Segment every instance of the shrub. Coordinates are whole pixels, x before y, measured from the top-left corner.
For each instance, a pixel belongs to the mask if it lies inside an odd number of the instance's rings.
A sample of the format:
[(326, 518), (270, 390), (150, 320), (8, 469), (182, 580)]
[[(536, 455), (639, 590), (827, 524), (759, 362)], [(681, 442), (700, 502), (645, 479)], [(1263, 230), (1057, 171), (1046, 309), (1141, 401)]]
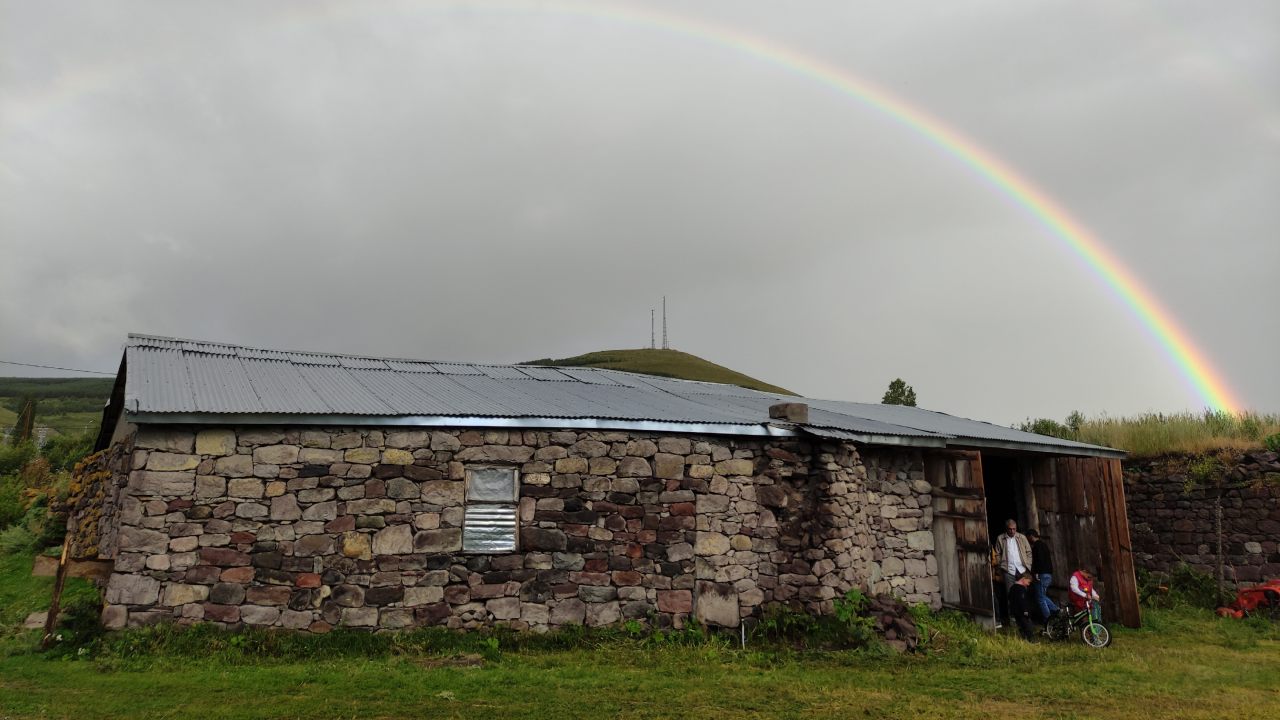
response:
[(1276, 433), (1266, 437), (1264, 440), (1264, 446), (1268, 451), (1280, 453), (1280, 433)]
[(89, 655), (91, 649), (106, 632), (100, 621), (101, 603), (96, 591), (82, 594), (65, 596), (59, 616), (58, 627), (49, 651), (51, 656), (58, 657), (73, 655), (79, 657)]
[(1222, 476), (1226, 469), (1226, 465), (1220, 457), (1212, 455), (1204, 455), (1190, 460), (1187, 465), (1187, 477), (1184, 486), (1184, 492), (1189, 492), (1197, 486), (1205, 487), (1212, 484)]
[(781, 603), (773, 603), (765, 607), (761, 619), (752, 630), (752, 636), (776, 642), (801, 639), (812, 632), (815, 625), (815, 619), (812, 615)]
[(1074, 439), (1076, 434), (1071, 428), (1056, 421), (1048, 418), (1040, 418), (1033, 420), (1029, 419), (1020, 424), (1018, 430), (1063, 439)]
[(750, 631), (754, 639), (763, 641), (795, 644), (801, 647), (867, 648), (879, 646), (874, 618), (867, 615), (869, 600), (860, 590), (852, 589), (834, 600), (832, 614), (819, 616), (779, 603), (766, 606), (760, 620)]
[(32, 551), (37, 543), (37, 537), (24, 524), (18, 523), (0, 532), (0, 555), (14, 555)]
[(873, 619), (864, 615), (869, 603), (865, 595), (859, 590), (855, 588), (846, 592), (844, 596), (836, 599), (833, 606), (834, 616), (841, 624), (842, 638), (843, 644), (862, 647), (870, 643), (875, 636), (875, 623)]
[(0, 476), (0, 530), (7, 528), (21, 519), (25, 512), (25, 505), (21, 484), (15, 476)]
[(1143, 604), (1155, 608), (1167, 608), (1188, 607), (1212, 609), (1218, 606), (1221, 601), (1216, 580), (1212, 575), (1194, 568), (1184, 563), (1180, 563), (1167, 573), (1152, 573), (1139, 569), (1138, 574), (1139, 595)]
[(34, 443), (27, 442), (10, 447), (0, 446), (0, 475), (10, 475), (16, 473), (38, 454)]
[(41, 447), (41, 453), (48, 462), (53, 471), (70, 471), (79, 461), (92, 452), (96, 437), (90, 433), (85, 433), (78, 435), (59, 435), (49, 439)]
[(27, 507), (19, 520), (13, 523), (6, 529), (0, 532), (0, 555), (4, 555), (39, 550), (60, 545), (65, 537), (65, 517), (50, 512), (42, 498), (38, 498), (37, 502)]

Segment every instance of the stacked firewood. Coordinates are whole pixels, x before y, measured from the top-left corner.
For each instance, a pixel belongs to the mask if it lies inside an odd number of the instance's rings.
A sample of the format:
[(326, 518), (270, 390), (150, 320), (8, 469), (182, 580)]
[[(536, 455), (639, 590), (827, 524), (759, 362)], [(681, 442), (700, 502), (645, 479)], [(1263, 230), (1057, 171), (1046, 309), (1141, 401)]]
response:
[(870, 600), (865, 613), (873, 619), (875, 631), (884, 638), (886, 644), (900, 652), (911, 652), (916, 650), (920, 641), (919, 633), (908, 606), (900, 600), (887, 595), (878, 595)]

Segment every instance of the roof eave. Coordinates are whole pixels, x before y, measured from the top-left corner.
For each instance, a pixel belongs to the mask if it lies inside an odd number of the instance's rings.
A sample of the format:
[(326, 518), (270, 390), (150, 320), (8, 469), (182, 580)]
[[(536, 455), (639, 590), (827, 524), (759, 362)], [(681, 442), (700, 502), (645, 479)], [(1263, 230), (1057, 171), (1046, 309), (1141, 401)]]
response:
[(1034, 443), (983, 438), (957, 437), (948, 442), (948, 448), (961, 449), (1000, 449), (1048, 455), (1057, 455), (1125, 459), (1129, 454), (1124, 451), (1100, 446), (1078, 445), (1059, 445), (1043, 443)]
[(755, 424), (710, 423), (594, 418), (520, 417), (431, 415), (394, 415), (259, 413), (180, 413), (130, 412), (127, 417), (133, 424), (194, 425), (283, 425), (429, 427), (478, 427), (491, 428), (619, 430), (744, 436), (793, 437), (798, 433), (790, 429), (765, 423)]

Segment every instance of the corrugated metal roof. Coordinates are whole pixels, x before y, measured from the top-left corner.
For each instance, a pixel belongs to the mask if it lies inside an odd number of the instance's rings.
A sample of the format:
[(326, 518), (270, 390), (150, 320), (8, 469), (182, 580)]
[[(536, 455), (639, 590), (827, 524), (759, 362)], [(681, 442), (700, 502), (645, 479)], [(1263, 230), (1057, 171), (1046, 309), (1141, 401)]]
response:
[(1097, 446), (1030, 433), (990, 423), (963, 418), (915, 407), (825, 400), (809, 400), (812, 420), (816, 411), (821, 410), (924, 431), (947, 436), (957, 439), (994, 440), (1016, 443), (1038, 444), (1062, 448), (1097, 449)]
[(523, 366), (519, 368), (522, 373), (532, 378), (537, 380), (557, 382), (576, 382), (573, 378), (551, 367), (528, 366)]
[(587, 368), (580, 368), (558, 367), (557, 370), (573, 379), (590, 384), (607, 385), (619, 385), (619, 383), (612, 379), (605, 373), (598, 370)]
[(801, 429), (822, 437), (883, 438), (885, 442), (988, 446), (1083, 454), (1116, 453), (1109, 449), (1027, 433), (996, 425), (910, 407), (798, 398), (727, 385), (665, 378), (601, 369), (469, 364), (249, 348), (226, 344), (131, 335), (126, 348), (126, 412), (151, 416), (292, 415), (323, 416), (509, 418), (633, 421), (711, 426), (788, 426), (768, 419), (768, 407), (778, 402), (804, 401), (810, 405), (809, 421)]
[(301, 368), (286, 361), (261, 359), (241, 356), (241, 361), (257, 396), (264, 408), (294, 407), (299, 412), (320, 414), (332, 412), (321, 396), (306, 380)]
[(169, 347), (148, 347), (145, 352), (141, 351), (127, 353), (136, 355), (127, 362), (125, 397), (127, 409), (134, 412), (195, 412), (197, 408), (180, 344)]

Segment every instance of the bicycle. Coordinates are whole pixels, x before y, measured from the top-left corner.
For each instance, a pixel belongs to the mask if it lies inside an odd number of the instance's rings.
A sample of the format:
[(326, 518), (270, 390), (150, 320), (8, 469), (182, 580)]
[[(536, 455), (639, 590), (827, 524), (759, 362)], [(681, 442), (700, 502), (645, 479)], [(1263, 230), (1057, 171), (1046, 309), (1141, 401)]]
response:
[(1091, 600), (1082, 611), (1073, 614), (1065, 606), (1049, 620), (1044, 631), (1051, 640), (1065, 640), (1079, 629), (1082, 641), (1087, 645), (1094, 648), (1105, 648), (1111, 643), (1111, 634), (1107, 627), (1100, 622), (1093, 619), (1093, 604)]

